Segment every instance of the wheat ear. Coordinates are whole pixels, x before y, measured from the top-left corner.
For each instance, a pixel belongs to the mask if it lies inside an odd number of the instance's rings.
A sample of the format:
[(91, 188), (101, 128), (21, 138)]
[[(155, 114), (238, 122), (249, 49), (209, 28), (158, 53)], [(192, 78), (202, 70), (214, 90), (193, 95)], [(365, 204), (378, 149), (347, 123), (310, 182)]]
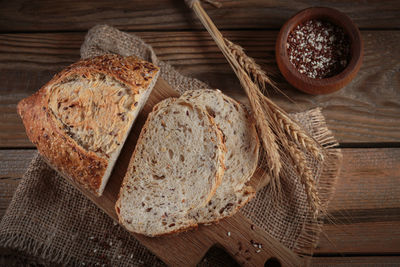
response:
[[(304, 132), (304, 130), (285, 113), (282, 109), (269, 99), (262, 94), (259, 96), (270, 105), (272, 106), (271, 111), (271, 115), (275, 122), (280, 128), (284, 129), (287, 135), (294, 140), (297, 144), (310, 152), (316, 158), (323, 161), (323, 156), (322, 149), (317, 142)], [(269, 85), (277, 90), (279, 90), (276, 86), (256, 62), (244, 52), (242, 47), (233, 43), (225, 38), (225, 41), (228, 47), (236, 58), (238, 62), (242, 67), (251, 77), (254, 82), (264, 89)]]
[(316, 141), (306, 133), (304, 131), (297, 123), (293, 121), (287, 113), (268, 98), (260, 93), (262, 95), (260, 96), (271, 108), (271, 115), (280, 128), (284, 130), (288, 137), (292, 138), (298, 145), (304, 149), (312, 154), (316, 159), (320, 160), (324, 159), (322, 146)]
[(245, 54), (244, 49), (240, 46), (236, 44), (232, 43), (232, 42), (225, 38), (225, 41), (228, 47), (236, 58), (238, 62), (251, 77), (254, 82), (259, 85), (263, 89), (267, 89), (268, 85), (279, 91), (280, 90), (275, 84), (255, 61), (253, 58), (249, 57)]
[[(285, 153), (282, 158), (287, 158), (292, 161), (296, 171), (301, 183), (303, 184), (309, 205), (310, 205), (312, 215), (315, 219), (322, 210), (322, 205), (318, 193), (316, 182), (310, 169), (307, 164), (306, 154), (304, 150), (299, 149), (298, 145), (295, 141), (291, 141), (287, 136), (287, 132), (285, 128), (279, 125), (274, 125), (275, 134), (280, 137), (278, 141), (281, 143), (282, 151)], [(269, 112), (271, 114), (279, 114), (279, 112), (273, 105), (269, 104), (270, 105), (264, 105), (265, 112)], [(273, 185), (275, 189), (280, 189), (280, 183)], [(280, 197), (280, 191), (277, 191), (277, 196)], [(266, 103), (270, 103), (267, 100)], [(277, 120), (274, 121), (277, 123)], [(265, 99), (260, 97), (261, 99)]]
[(297, 172), (304, 187), (307, 196), (307, 200), (310, 206), (313, 217), (317, 218), (319, 213), (322, 211), (322, 207), (317, 188), (313, 175), (310, 169), (307, 165), (307, 161), (304, 154), (295, 144), (291, 144), (286, 140), (284, 145), (286, 148), (290, 157), (293, 162)]
[(323, 152), (323, 148), (315, 141), (300, 128), (297, 124), (293, 122), (291, 118), (279, 110), (275, 110), (273, 114), (274, 118), (279, 124), (281, 128), (285, 130), (286, 134), (290, 137), (300, 146), (311, 153), (315, 158), (322, 161), (324, 159)]

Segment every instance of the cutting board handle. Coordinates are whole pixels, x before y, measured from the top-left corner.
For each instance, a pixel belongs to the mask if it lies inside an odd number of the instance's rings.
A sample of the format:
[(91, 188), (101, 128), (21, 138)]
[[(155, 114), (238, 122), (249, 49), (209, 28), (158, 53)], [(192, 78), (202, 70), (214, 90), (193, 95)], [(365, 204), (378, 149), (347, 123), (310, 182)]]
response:
[(306, 266), (306, 261), (284, 246), (265, 231), (253, 224), (243, 215), (240, 212), (233, 217), (222, 220), (220, 223), (210, 226), (205, 226), (200, 229), (203, 232), (214, 239), (216, 243), (220, 245), (242, 266), (264, 266), (268, 260), (272, 261), (277, 264), (273, 266), (291, 266)]

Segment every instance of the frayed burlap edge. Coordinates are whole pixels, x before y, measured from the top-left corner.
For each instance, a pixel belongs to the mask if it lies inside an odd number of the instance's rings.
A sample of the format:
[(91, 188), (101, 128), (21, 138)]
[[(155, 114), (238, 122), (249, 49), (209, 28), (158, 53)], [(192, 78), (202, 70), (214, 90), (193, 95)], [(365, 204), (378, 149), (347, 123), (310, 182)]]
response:
[[(61, 263), (64, 265), (79, 265), (79, 261), (66, 253), (49, 245), (47, 245), (42, 242), (33, 239), (28, 236), (21, 236), (20, 233), (13, 232), (7, 233), (0, 236), (0, 243), (3, 248), (9, 249), (14, 251), (18, 251), (19, 255), (30, 264), (29, 262), (43, 264), (47, 265), (49, 264)], [(40, 161), (41, 157), (37, 151), (33, 157), (28, 167), (28, 169), (23, 176), (21, 184), (18, 185), (17, 190), (18, 191), (20, 186), (24, 186), (23, 182), (25, 178), (25, 176), (30, 175), (30, 170), (34, 168)], [(5, 218), (10, 208), (14, 206), (12, 201), (15, 201), (14, 196), (3, 218)]]
[[(29, 255), (34, 255), (34, 258), (30, 259), (24, 256), (28, 261), (45, 264), (52, 263), (61, 263), (67, 266), (75, 266), (80, 264), (81, 262), (63, 252), (50, 246), (46, 246), (45, 244), (27, 237), (20, 238), (18, 233), (12, 233), (2, 236), (5, 238), (1, 242), (4, 248), (8, 248), (12, 250), (17, 250), (19, 255), (23, 251), (24, 254)], [(40, 262), (37, 261), (40, 260)]]
[[(327, 210), (330, 201), (334, 193), (336, 187), (337, 177), (340, 170), (342, 159), (341, 149), (336, 148), (339, 144), (327, 126), (325, 119), (320, 108), (316, 108), (307, 112), (309, 116), (312, 129), (317, 129), (313, 136), (326, 150), (324, 165), (318, 181), (318, 190), (324, 210)], [(305, 256), (312, 256), (313, 251), (318, 243), (322, 229), (324, 216), (315, 221), (310, 213), (308, 218), (309, 222), (304, 224), (304, 227), (292, 251)]]

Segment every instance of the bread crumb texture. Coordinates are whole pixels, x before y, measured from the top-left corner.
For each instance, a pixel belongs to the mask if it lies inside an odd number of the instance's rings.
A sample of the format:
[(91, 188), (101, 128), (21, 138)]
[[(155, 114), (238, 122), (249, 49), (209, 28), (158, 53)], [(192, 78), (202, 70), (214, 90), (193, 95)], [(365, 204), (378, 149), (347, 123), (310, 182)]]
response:
[[(48, 88), (48, 104), (51, 111), (59, 121), (60, 125), (70, 137), (86, 150), (94, 152), (99, 156), (108, 158), (124, 140), (125, 134), (128, 130), (133, 119), (132, 111), (137, 108), (140, 98), (140, 92), (148, 88), (153, 72), (158, 70), (152, 64), (132, 58), (125, 58), (115, 55), (110, 55), (105, 58), (94, 58), (88, 62), (82, 61), (70, 67), (63, 79)], [(113, 75), (106, 75), (108, 70)]]

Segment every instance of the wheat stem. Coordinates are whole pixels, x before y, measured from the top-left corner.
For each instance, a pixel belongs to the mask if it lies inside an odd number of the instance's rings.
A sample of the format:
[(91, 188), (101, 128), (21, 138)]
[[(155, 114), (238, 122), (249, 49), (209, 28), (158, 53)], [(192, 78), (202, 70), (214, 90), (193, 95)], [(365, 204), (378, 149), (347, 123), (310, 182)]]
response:
[[(297, 171), (301, 181), (305, 188), (309, 204), (315, 217), (320, 209), (320, 202), (314, 180), (310, 169), (308, 168), (306, 160), (306, 151), (310, 151), (317, 159), (322, 157), (319, 144), (310, 137), (291, 119), (287, 113), (261, 92), (259, 88), (265, 88), (269, 85), (276, 88), (274, 84), (260, 67), (252, 58), (248, 57), (240, 46), (236, 45), (224, 38), (202, 7), (199, 1), (190, 0), (188, 4), (194, 11), (202, 23), (216, 43), (224, 55), (239, 79), (240, 82), (248, 97), (256, 122), (258, 133), (264, 150), (261, 154), (266, 156), (271, 174), (271, 183), (279, 189), (280, 183), (279, 177), (282, 165), (281, 156), (279, 152), (279, 142), (282, 146), (282, 154), (288, 153)], [(293, 144), (289, 143), (289, 140), (293, 140)], [(304, 149), (305, 151), (299, 149), (298, 146)]]
[(279, 152), (279, 148), (276, 142), (276, 139), (272, 132), (270, 122), (272, 122), (272, 118), (269, 113), (264, 113), (262, 106), (263, 104), (257, 96), (259, 90), (258, 88), (238, 62), (236, 58), (226, 44), (224, 38), (203, 9), (198, 1), (193, 3), (193, 9), (198, 16), (200, 20), (213, 38), (236, 74), (249, 99), (254, 115), (261, 142), (266, 154), (268, 156), (270, 167), (269, 169), (273, 179), (279, 179), (279, 175), (281, 167), (281, 162)]
[(257, 96), (257, 92), (258, 90), (256, 86), (250, 79), (247, 75), (245, 75), (239, 71), (241, 78), (245, 84), (244, 88), (248, 96), (252, 109), (254, 117), (256, 121), (257, 128), (260, 133), (262, 145), (270, 166), (269, 167), (273, 175), (276, 179), (272, 180), (277, 180), (278, 179), (281, 167), (281, 161), (279, 153), (279, 148), (277, 143), (276, 138), (272, 130), (272, 125), (273, 121), (270, 113), (265, 111), (262, 104)]
[(322, 211), (322, 207), (317, 188), (312, 172), (308, 166), (307, 161), (303, 152), (293, 143), (289, 143), (286, 138), (283, 144), (286, 148), (290, 157), (293, 162), (300, 179), (300, 180), (304, 187), (306, 193), (307, 199), (311, 209), (311, 212), (314, 218), (317, 218), (319, 213)]

